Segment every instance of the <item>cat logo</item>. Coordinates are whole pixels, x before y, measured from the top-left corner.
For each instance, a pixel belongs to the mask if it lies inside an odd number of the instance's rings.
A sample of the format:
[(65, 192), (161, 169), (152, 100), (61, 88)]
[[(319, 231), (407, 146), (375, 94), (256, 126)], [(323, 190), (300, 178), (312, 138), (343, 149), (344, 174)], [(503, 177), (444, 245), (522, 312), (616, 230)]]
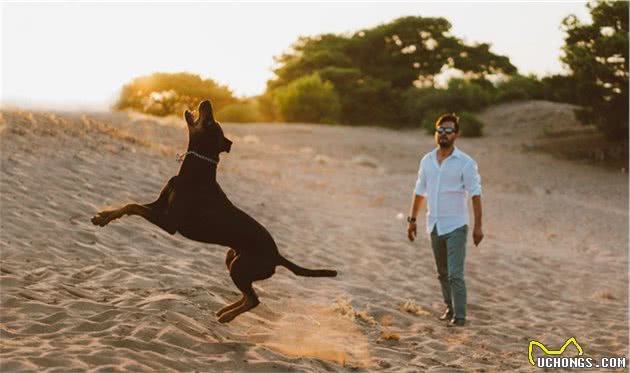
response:
[(572, 337), (565, 341), (562, 347), (558, 350), (550, 350), (546, 348), (543, 344), (537, 341), (533, 340), (529, 341), (528, 354), (529, 361), (531, 365), (536, 366), (532, 354), (534, 345), (538, 346), (547, 355), (551, 355), (553, 356), (560, 355), (564, 352), (568, 345), (572, 343), (577, 349), (579, 356), (583, 355), (583, 350), (579, 344), (574, 337)]

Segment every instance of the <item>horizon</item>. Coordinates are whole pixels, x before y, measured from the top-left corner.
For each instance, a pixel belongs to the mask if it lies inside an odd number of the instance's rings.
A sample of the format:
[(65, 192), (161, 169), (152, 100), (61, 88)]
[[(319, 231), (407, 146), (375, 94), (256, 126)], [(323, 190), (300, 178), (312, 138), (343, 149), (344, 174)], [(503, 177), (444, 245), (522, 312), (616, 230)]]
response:
[[(324, 33), (347, 34), (389, 22), (404, 16), (443, 17), (452, 24), (451, 33), (467, 43), (490, 43), (492, 52), (507, 56), (523, 75), (535, 74), (539, 77), (567, 72), (559, 60), (564, 37), (560, 27), (562, 18), (574, 13), (583, 22), (591, 21), (584, 1), (575, 2), (481, 3), (319, 3), (195, 3), (179, 4), (157, 3), (126, 4), (116, 3), (16, 3), (2, 4), (2, 105), (40, 108), (109, 110), (123, 85), (135, 78), (158, 72), (188, 72), (227, 86), (238, 97), (254, 96), (264, 92), (267, 81), (273, 78), (274, 57), (288, 50), (299, 36), (313, 36)], [(535, 16), (537, 21), (534, 28), (530, 19)], [(237, 30), (227, 35), (224, 30)], [(209, 46), (203, 49), (206, 39)], [(246, 26), (239, 29), (235, 24)]]

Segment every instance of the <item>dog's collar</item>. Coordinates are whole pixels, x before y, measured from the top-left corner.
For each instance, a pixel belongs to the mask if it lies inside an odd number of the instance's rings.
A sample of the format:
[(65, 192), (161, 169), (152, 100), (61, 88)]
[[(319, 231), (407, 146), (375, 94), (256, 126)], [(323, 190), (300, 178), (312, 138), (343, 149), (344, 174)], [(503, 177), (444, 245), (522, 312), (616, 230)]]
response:
[(202, 155), (197, 153), (194, 151), (188, 151), (185, 153), (181, 154), (177, 153), (176, 161), (181, 162), (183, 161), (186, 156), (186, 155), (191, 154), (212, 164), (218, 165), (218, 160), (213, 159)]

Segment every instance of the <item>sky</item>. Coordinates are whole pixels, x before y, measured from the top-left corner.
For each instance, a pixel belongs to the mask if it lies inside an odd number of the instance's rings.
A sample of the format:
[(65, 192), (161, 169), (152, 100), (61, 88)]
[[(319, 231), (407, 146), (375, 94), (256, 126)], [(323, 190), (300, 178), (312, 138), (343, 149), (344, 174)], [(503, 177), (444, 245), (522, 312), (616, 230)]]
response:
[(522, 74), (534, 73), (541, 76), (565, 71), (559, 59), (564, 36), (560, 28), (563, 17), (573, 13), (587, 23), (590, 18), (584, 1), (531, 2), (498, 2), (316, 3), (260, 3), (233, 2), (229, 3), (77, 3), (2, 3), (0, 10), (2, 22), (1, 89), (3, 104), (31, 107), (107, 109), (116, 99), (122, 86), (137, 77), (157, 72), (190, 72), (226, 85), (238, 96), (258, 95), (265, 90), (266, 81), (273, 78), (274, 57), (283, 53), (301, 36), (329, 33), (349, 33), (389, 22), (402, 16), (446, 17), (453, 26), (451, 33), (469, 43), (486, 42), (492, 45), (491, 52), (507, 56)]

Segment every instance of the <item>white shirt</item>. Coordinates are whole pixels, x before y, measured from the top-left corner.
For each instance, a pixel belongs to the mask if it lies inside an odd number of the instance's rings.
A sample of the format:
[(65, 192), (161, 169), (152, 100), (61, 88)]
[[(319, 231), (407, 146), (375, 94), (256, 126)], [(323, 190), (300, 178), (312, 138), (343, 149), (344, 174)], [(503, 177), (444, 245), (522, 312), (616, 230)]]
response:
[(415, 189), (415, 195), (425, 196), (427, 200), (427, 233), (431, 232), (437, 223), (437, 234), (442, 235), (449, 233), (458, 228), (469, 223), (469, 216), (466, 195), (474, 196), (481, 195), (481, 180), (476, 162), (467, 154), (455, 148), (450, 156), (443, 160), (440, 166), (437, 161), (437, 148), (423, 157), (420, 163)]

